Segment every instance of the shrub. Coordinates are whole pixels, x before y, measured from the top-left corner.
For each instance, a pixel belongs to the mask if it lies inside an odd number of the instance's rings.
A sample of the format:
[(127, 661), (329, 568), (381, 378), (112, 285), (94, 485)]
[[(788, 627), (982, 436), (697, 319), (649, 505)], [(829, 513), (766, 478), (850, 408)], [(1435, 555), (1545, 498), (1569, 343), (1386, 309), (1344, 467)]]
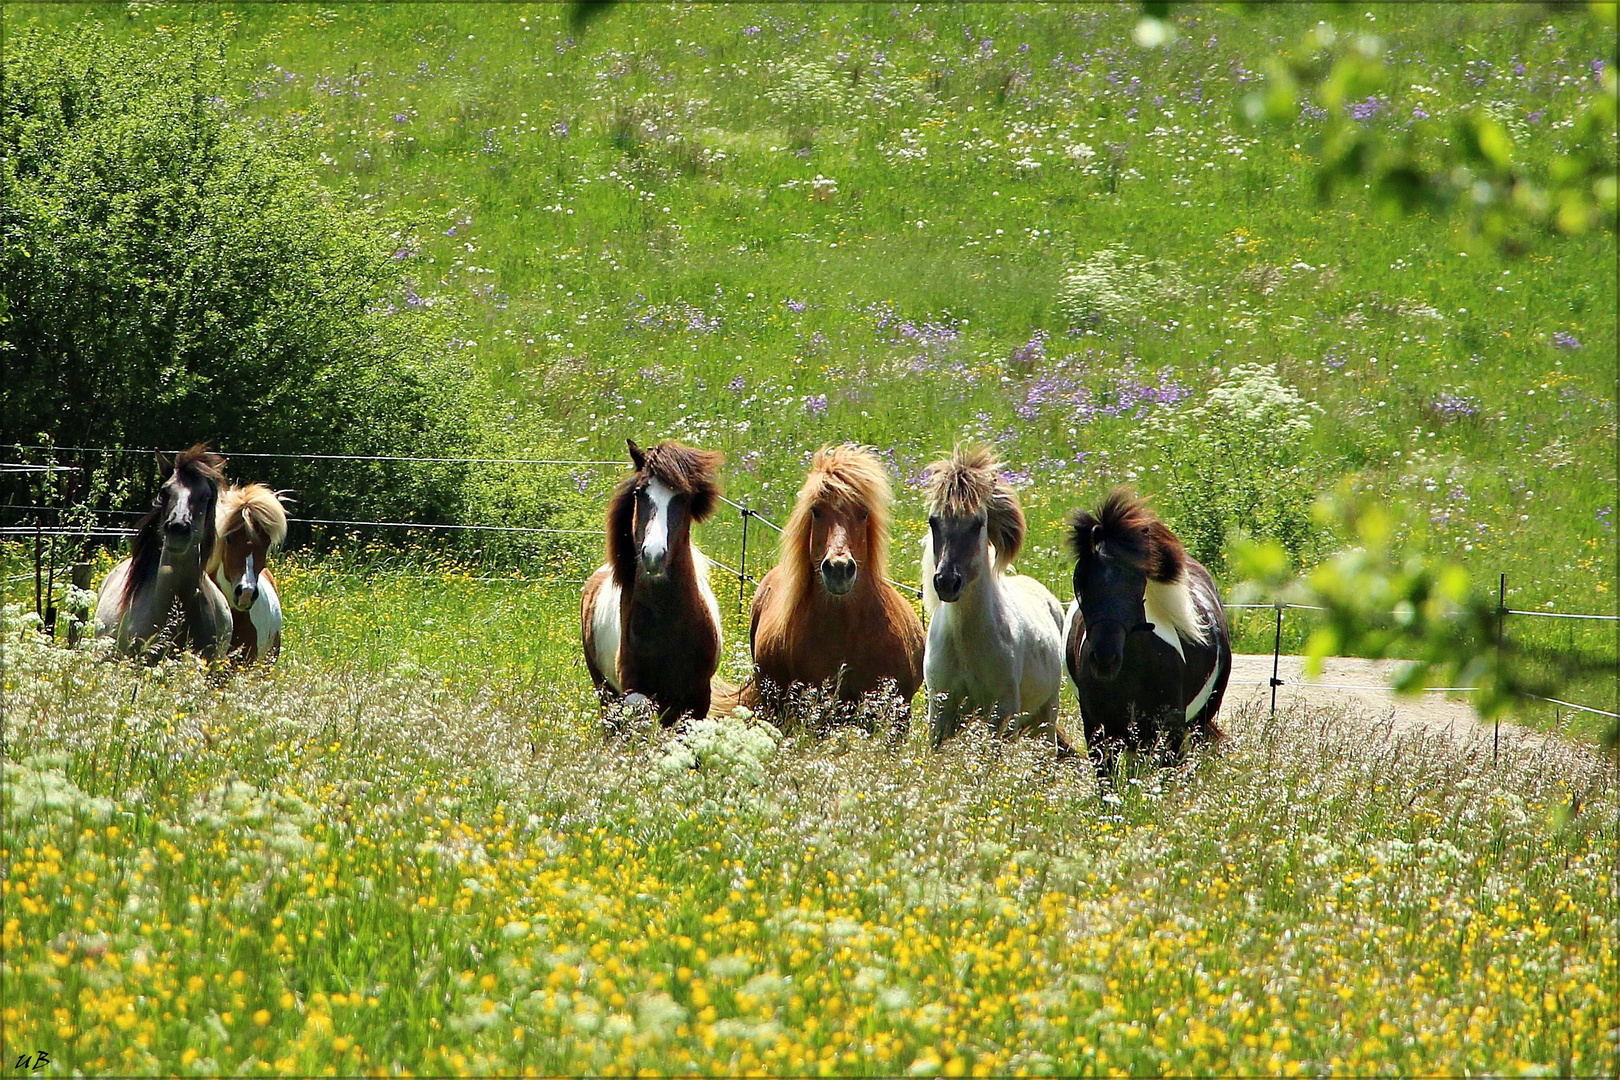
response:
[[(305, 121), (251, 123), (228, 100), (223, 38), (206, 31), (138, 44), (111, 41), (93, 25), (63, 30), (24, 29), (6, 49), (1, 121), (7, 190), (0, 212), (7, 297), (0, 342), (7, 374), (0, 395), (8, 431), (71, 445), (174, 448), (208, 436), (228, 451), (449, 455), (465, 448), (469, 399), (467, 370), (451, 355), (451, 315), (412, 292), (396, 225), (318, 183), (303, 148)], [(236, 475), (296, 488), (303, 514), (319, 517), (388, 516), (430, 520), (454, 515), (464, 479), (459, 469), (288, 466), (273, 469), (237, 468)], [(142, 488), (151, 476), (151, 459), (130, 454), (117, 465)]]
[(1315, 559), (1321, 542), (1310, 510), (1317, 495), (1319, 463), (1307, 445), (1314, 415), (1323, 411), (1279, 379), (1274, 365), (1238, 365), (1196, 405), (1173, 413), (1155, 415), (1144, 430), (1165, 466), (1165, 514), (1192, 554), (1217, 574), (1226, 568), (1223, 550), (1229, 534), (1237, 530), (1257, 540), (1272, 540), (1282, 545), (1297, 565)]

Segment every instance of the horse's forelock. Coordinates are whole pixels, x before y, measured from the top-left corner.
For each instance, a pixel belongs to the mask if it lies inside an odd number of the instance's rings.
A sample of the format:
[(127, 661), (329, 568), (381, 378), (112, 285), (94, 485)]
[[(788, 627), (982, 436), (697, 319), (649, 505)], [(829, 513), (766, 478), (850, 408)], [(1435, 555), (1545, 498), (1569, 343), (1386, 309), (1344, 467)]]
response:
[(725, 457), (721, 451), (708, 451), (690, 447), (673, 440), (664, 440), (645, 451), (646, 466), (644, 472), (658, 479), (676, 493), (688, 497), (689, 512), (693, 520), (700, 523), (710, 517), (718, 507), (720, 491), (718, 473)]
[(228, 537), (238, 530), (237, 521), (248, 533), (250, 538), (264, 537), (272, 549), (280, 547), (287, 535), (288, 523), (285, 506), (286, 493), (272, 490), (264, 484), (254, 483), (238, 487), (234, 486), (221, 491), (217, 520), (226, 523), (220, 534)]
[(1117, 488), (1108, 495), (1095, 513), (1076, 511), (1070, 518), (1070, 546), (1077, 558), (1083, 563), (1094, 557), (1142, 571), (1155, 581), (1168, 582), (1179, 579), (1184, 572), (1186, 560), (1185, 550), (1179, 540), (1157, 516), (1144, 500), (1125, 488)]
[(925, 487), (930, 513), (958, 517), (974, 516), (986, 508), (997, 488), (997, 474), (1001, 466), (989, 447), (981, 444), (957, 445), (950, 457), (932, 463), (927, 469)]

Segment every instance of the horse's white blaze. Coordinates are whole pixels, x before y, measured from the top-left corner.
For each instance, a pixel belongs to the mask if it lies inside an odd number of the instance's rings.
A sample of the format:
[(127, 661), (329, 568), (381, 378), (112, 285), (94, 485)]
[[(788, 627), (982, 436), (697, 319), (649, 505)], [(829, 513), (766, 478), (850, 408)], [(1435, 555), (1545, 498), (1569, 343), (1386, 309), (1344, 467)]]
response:
[(256, 633), (259, 652), (262, 657), (282, 630), (282, 609), (277, 592), (269, 579), (261, 578), (257, 581), (258, 594), (249, 611), (249, 616)]
[(613, 577), (609, 567), (604, 566), (597, 572), (606, 574), (606, 580), (597, 593), (592, 614), (592, 642), (595, 654), (592, 658), (607, 682), (615, 691), (623, 693), (618, 671), (620, 632), (621, 589)]
[(175, 487), (175, 499), (168, 516), (167, 521), (173, 521), (184, 512), (188, 517), (190, 513), (190, 505), (191, 491), (185, 486), (178, 483)]
[(653, 507), (652, 517), (646, 527), (642, 544), (643, 557), (659, 558), (668, 555), (669, 533), (669, 507), (675, 493), (655, 477), (648, 481), (648, 494)]

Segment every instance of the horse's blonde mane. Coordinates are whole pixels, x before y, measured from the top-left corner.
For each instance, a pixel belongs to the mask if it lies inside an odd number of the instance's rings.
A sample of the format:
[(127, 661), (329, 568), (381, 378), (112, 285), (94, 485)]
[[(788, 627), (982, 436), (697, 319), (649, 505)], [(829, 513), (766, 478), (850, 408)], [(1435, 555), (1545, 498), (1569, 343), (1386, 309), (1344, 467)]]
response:
[(871, 448), (848, 443), (821, 447), (814, 455), (809, 473), (798, 494), (796, 504), (779, 538), (780, 598), (762, 613), (756, 637), (756, 650), (762, 642), (783, 642), (790, 650), (793, 616), (809, 598), (816, 577), (810, 549), (814, 521), (812, 511), (818, 506), (867, 511), (867, 564), (860, 568), (858, 588), (884, 585), (887, 577), (887, 557), (892, 491), (882, 463)]
[(987, 538), (994, 549), (994, 569), (1004, 572), (1020, 552), (1026, 534), (1026, 522), (1015, 491), (1000, 475), (1002, 466), (989, 446), (982, 444), (957, 444), (950, 457), (931, 463), (926, 472), (926, 491), (929, 513), (961, 518), (985, 513)]
[[(222, 491), (216, 507), (217, 534), (222, 539), (239, 530), (246, 529), (250, 536), (267, 538), (272, 551), (285, 543), (289, 521), (286, 512), (287, 492), (276, 491), (261, 483), (251, 483), (246, 485), (229, 487)], [(210, 572), (223, 562), (224, 548), (216, 544), (209, 568)]]

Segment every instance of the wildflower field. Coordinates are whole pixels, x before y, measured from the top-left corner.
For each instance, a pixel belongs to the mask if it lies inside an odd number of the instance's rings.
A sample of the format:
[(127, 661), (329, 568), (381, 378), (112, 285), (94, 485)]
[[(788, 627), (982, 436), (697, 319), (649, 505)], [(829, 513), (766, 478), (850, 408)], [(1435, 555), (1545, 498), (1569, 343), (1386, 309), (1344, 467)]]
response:
[[(47, 1057), (38, 1074), (286, 1074), (1615, 1075), (1620, 1059), (1616, 772), (1585, 724), (1538, 708), (1504, 733), (1399, 731), (1345, 710), (1228, 710), (1228, 748), (1183, 770), (1140, 774), (1104, 796), (1089, 771), (969, 736), (934, 754), (919, 733), (893, 748), (853, 731), (791, 739), (746, 716), (605, 742), (579, 650), (578, 587), (595, 564), (611, 464), (469, 469), (463, 522), (581, 530), (556, 534), (316, 533), (276, 564), (287, 613), (285, 652), (275, 669), (219, 678), (182, 661), (142, 669), (48, 643), (33, 629), (29, 552), (0, 544), (4, 735), (0, 1060)], [(896, 481), (895, 576), (915, 581), (922, 467), (959, 438), (994, 439), (1030, 516), (1022, 569), (1069, 597), (1061, 517), (1121, 481), (1140, 488), (1229, 588), (1223, 545), (1233, 529), (1278, 541), (1306, 568), (1344, 543), (1309, 507), (1335, 486), (1379, 497), (1483, 584), (1507, 573), (1509, 607), (1615, 613), (1616, 249), (1612, 231), (1489, 247), (1444, 217), (1385, 218), (1360, 191), (1317, 201), (1308, 107), (1292, 129), (1252, 128), (1241, 117), (1268, 57), (1326, 19), (1344, 42), (1375, 35), (1395, 78), (1347, 110), (1367, 129), (1436, 131), (1480, 109), (1511, 130), (1526, 169), (1545, 170), (1583, 104), (1613, 84), (1614, 27), (1576, 12), (1525, 6), (1172, 8), (1173, 41), (1139, 46), (1135, 5), (621, 5), (578, 30), (554, 4), (179, 4), (5, 5), (7, 66), (25, 49), (127, 66), (217, 35), (217, 91), (195, 102), (236, 128), (295, 142), (332, 196), (389, 222), (408, 283), (374, 311), (445, 314), (480, 401), (470, 454), (617, 462), (625, 441), (674, 437), (727, 452), (726, 493), (780, 522), (816, 445), (847, 439), (876, 445)], [(1612, 624), (1516, 619), (1522, 640), (1612, 653)], [(717, 573), (730, 678), (746, 673), (746, 586)], [(697, 531), (704, 549), (736, 566), (742, 523), (731, 510)], [(1271, 620), (1233, 615), (1239, 649), (1270, 649)], [(232, 478), (284, 484), (279, 463), (242, 456)], [(406, 466), (331, 464), (365, 484), (393, 483)], [(774, 537), (754, 525), (748, 567), (769, 565)], [(1570, 691), (1612, 710), (1613, 679)], [(1291, 612), (1282, 645), (1296, 651), (1312, 624)]]
[[(1494, 760), (1489, 736), (1402, 735), (1350, 714), (1231, 712), (1232, 749), (1185, 772), (1143, 775), (1103, 798), (1089, 772), (1055, 764), (1045, 750), (964, 740), (936, 754), (917, 736), (896, 749), (847, 730), (825, 740), (790, 740), (740, 718), (604, 745), (568, 624), (460, 604), (532, 634), (503, 657), (475, 630), (426, 645), (389, 621), (422, 599), (420, 578), (373, 578), (369, 602), (338, 611), (295, 601), (302, 627), (275, 673), (215, 681), (183, 662), (145, 670), (46, 645), (13, 607), (7, 623), (3, 1033), (7, 1059), (46, 1050), (51, 1073), (151, 1074), (836, 1073), (1128, 1075), (1140, 1073), (1604, 1075), (1616, 1051), (1613, 766), (1577, 742), (1510, 735)], [(571, 596), (528, 593), (524, 605), (565, 609)], [(429, 590), (454, 596), (454, 574)]]

